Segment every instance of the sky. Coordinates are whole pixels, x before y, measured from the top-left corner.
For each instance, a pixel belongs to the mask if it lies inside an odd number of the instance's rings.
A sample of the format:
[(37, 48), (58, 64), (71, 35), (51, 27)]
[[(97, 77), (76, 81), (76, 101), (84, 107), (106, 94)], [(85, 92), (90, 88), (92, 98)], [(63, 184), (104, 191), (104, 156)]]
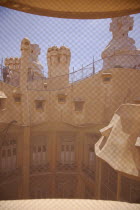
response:
[[(34, 15), (9, 9), (0, 6), (0, 59), (8, 57), (20, 57), (20, 46), (21, 40), (25, 37), (29, 38), (32, 44), (39, 44), (41, 50), (41, 54), (38, 58), (44, 67), (44, 71), (47, 71), (47, 67), (46, 54), (48, 47), (56, 45), (59, 47), (63, 45), (71, 49), (71, 59), (70, 70), (71, 72), (74, 66), (75, 71), (81, 68), (82, 64), (84, 67), (93, 61), (93, 55), (95, 61), (101, 58), (101, 54), (111, 39), (113, 34), (109, 31), (109, 27), (111, 20), (110, 18), (106, 19), (82, 20), (65, 19), (48, 17)], [(135, 15), (130, 15), (134, 17), (134, 24), (133, 31), (129, 32), (129, 36), (135, 40), (136, 47), (140, 49), (140, 13)]]

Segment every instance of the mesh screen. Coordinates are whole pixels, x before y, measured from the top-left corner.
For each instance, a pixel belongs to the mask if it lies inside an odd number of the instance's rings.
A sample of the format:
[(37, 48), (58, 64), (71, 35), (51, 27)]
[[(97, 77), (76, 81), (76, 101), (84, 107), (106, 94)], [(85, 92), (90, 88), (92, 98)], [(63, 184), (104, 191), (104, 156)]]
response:
[(0, 76), (0, 200), (53, 198), (73, 198), (115, 200), (140, 203), (140, 78), (140, 14), (107, 19), (93, 20), (76, 20), (45, 17), (20, 12), (0, 7), (0, 26), (1, 30), (0, 37), (1, 42), (0, 57), (1, 61)]

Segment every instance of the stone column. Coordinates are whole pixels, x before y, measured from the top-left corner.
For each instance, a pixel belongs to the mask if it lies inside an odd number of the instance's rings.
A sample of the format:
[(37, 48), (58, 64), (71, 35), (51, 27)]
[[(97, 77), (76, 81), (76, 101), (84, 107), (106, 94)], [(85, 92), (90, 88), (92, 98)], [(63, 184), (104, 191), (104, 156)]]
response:
[(120, 201), (120, 197), (121, 189), (121, 176), (120, 172), (118, 172), (117, 185), (117, 196), (116, 200), (119, 201)]
[(21, 105), (22, 123), (24, 125), (28, 126), (30, 123), (30, 112), (29, 107), (28, 90), (28, 74), (28, 70), (30, 66), (31, 62), (30, 60), (31, 58), (31, 46), (30, 41), (26, 38), (22, 40), (21, 47), (21, 58), (20, 75), (20, 88), (22, 96)]
[(49, 138), (51, 142), (51, 151), (49, 155), (50, 155), (50, 159), (49, 157), (50, 161), (51, 165), (50, 164), (52, 175), (52, 184), (51, 188), (52, 188), (51, 190), (52, 194), (52, 196), (51, 194), (52, 198), (55, 198), (55, 190), (56, 186), (55, 185), (56, 171), (56, 167), (57, 151), (56, 152), (57, 144), (56, 133), (57, 132), (53, 131), (49, 134)]
[(81, 171), (82, 167), (83, 155), (84, 150), (83, 152), (84, 140), (85, 136), (84, 132), (81, 132), (81, 131), (77, 134), (76, 143), (76, 150), (77, 154), (76, 159), (76, 163), (78, 168), (77, 169), (77, 178), (78, 182), (77, 187), (77, 196), (78, 198), (82, 198), (83, 196), (84, 186), (84, 182), (82, 180), (82, 173), (81, 175), (82, 169)]
[(30, 127), (28, 126), (24, 126), (26, 127), (23, 127), (22, 137), (21, 142), (22, 140), (22, 175), (21, 179), (20, 194), (20, 198), (23, 199), (29, 199), (29, 183), (30, 167)]
[(26, 38), (24, 38), (21, 43), (21, 57), (20, 76), (20, 82), (21, 100), (21, 118), (22, 130), (22, 134), (21, 139), (22, 149), (21, 153), (22, 153), (21, 157), (22, 161), (22, 170), (21, 181), (21, 185), (19, 186), (20, 190), (19, 189), (20, 198), (25, 199), (29, 198), (29, 181), (30, 157), (30, 116), (29, 107), (28, 90), (27, 86), (28, 74), (28, 70), (30, 63), (30, 41)]
[(101, 175), (102, 171), (102, 160), (98, 158), (97, 157), (96, 155), (96, 199), (100, 199), (101, 197), (101, 183), (102, 173)]

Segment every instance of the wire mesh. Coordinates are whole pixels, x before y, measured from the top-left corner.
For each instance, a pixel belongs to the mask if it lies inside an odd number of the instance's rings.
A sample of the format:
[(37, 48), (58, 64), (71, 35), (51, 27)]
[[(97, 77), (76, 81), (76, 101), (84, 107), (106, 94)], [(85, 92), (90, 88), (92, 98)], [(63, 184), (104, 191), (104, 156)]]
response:
[[(139, 14), (131, 16), (100, 20), (71, 20), (42, 17), (9, 10), (1, 7), (1, 17), (6, 18), (1, 21), (2, 32), (0, 35), (2, 44), (0, 78), (0, 200), (54, 198), (72, 198), (116, 200), (136, 203), (140, 203), (140, 145), (139, 141), (140, 135), (139, 131), (140, 123), (140, 50), (135, 45), (140, 46), (139, 37)], [(40, 43), (43, 52), (40, 56), (40, 46), (35, 43)], [(131, 31), (131, 39), (127, 32)], [(47, 30), (45, 21), (49, 25)], [(46, 47), (46, 40), (50, 43)], [(21, 40), (21, 47), (17, 46)], [(112, 34), (112, 40), (110, 34), (109, 27)], [(39, 57), (43, 64), (39, 63)], [(23, 37), (27, 35), (30, 39)], [(21, 56), (18, 55), (21, 49)], [(13, 16), (10, 23), (11, 14)]]

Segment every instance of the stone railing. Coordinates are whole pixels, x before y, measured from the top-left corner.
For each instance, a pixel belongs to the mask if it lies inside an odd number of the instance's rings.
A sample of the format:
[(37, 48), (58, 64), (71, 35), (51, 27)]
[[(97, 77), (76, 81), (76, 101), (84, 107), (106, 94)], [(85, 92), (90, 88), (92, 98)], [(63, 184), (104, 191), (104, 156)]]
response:
[(30, 174), (35, 174), (47, 172), (50, 170), (50, 167), (49, 163), (45, 163), (47, 164), (35, 165), (37, 166), (31, 165), (30, 168)]
[(75, 162), (71, 163), (64, 163), (64, 164), (60, 162), (57, 162), (57, 167), (56, 165), (57, 170), (62, 171), (74, 171), (77, 167), (76, 163)]
[(89, 177), (94, 180), (95, 180), (95, 171), (89, 168), (89, 166), (83, 163), (82, 164), (82, 171)]
[(14, 168), (16, 169), (2, 170), (0, 172), (0, 183), (1, 185), (4, 181), (4, 183), (9, 181), (10, 180), (14, 178), (15, 179), (16, 178), (17, 180), (17, 177), (21, 176), (21, 169), (19, 168)]

